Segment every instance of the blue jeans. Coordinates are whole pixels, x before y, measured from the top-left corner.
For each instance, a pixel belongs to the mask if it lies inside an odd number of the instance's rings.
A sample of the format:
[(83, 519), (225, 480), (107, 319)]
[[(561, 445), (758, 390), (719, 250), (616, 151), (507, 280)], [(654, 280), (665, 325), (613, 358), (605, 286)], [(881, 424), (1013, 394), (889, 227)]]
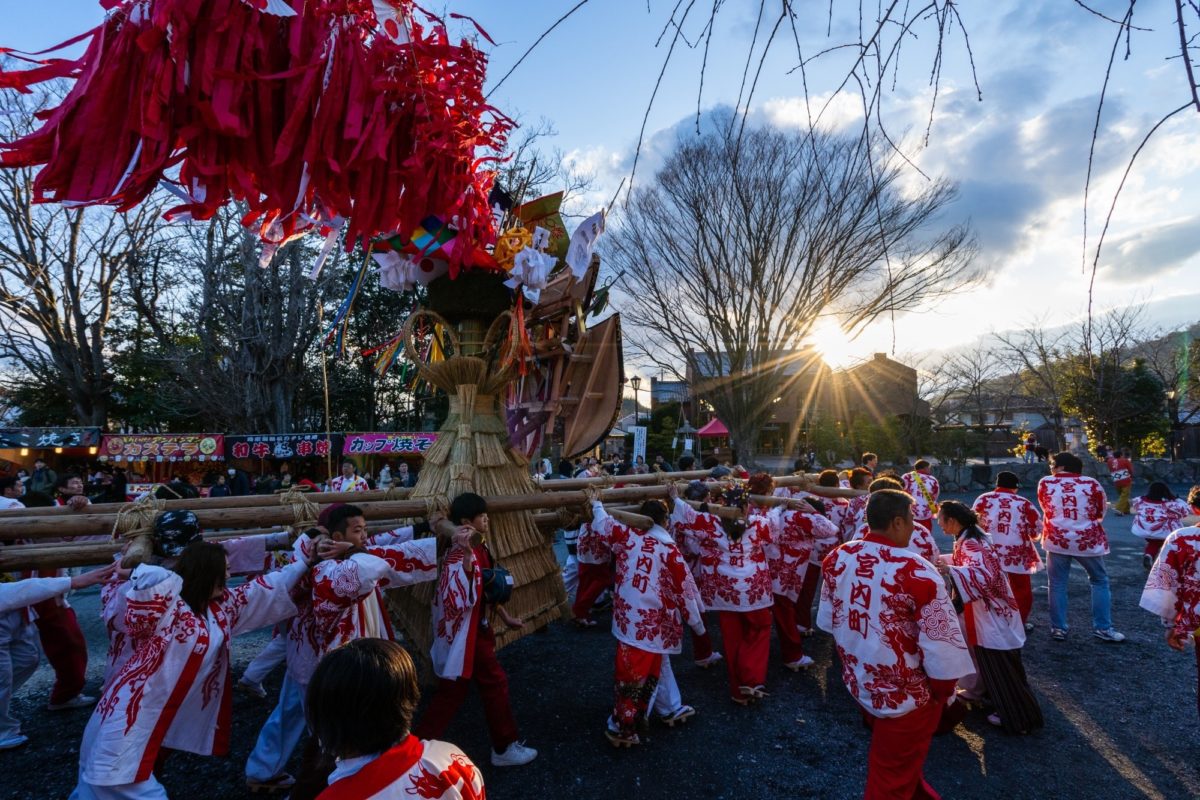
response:
[(304, 707), (303, 701), (306, 687), (298, 684), (286, 674), (281, 686), (279, 701), (261, 730), (254, 749), (247, 760), (246, 777), (253, 780), (267, 781), (282, 775), (292, 754), (306, 730)]
[(1078, 561), (1088, 575), (1091, 586), (1091, 605), (1094, 630), (1105, 630), (1112, 627), (1111, 614), (1111, 594), (1104, 556), (1075, 556), (1049, 552), (1046, 559), (1049, 584), (1049, 613), (1051, 627), (1067, 630), (1067, 589), (1072, 560)]

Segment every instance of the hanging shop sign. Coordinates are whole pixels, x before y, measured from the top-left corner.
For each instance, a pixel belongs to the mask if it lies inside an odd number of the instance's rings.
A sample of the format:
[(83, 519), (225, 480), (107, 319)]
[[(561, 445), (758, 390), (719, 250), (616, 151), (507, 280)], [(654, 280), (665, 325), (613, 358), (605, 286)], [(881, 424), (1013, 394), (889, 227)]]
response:
[(224, 461), (224, 436), (219, 434), (112, 434), (103, 436), (100, 456), (102, 460), (142, 462), (143, 461), (165, 462), (188, 461)]
[(422, 454), (437, 440), (437, 434), (430, 432), (420, 432), (418, 433), (346, 433), (343, 448), (343, 455), (398, 454)]
[(342, 434), (309, 433), (290, 433), (237, 436), (225, 436), (225, 453), (226, 459), (263, 458), (284, 459), (314, 457), (324, 457), (338, 454), (343, 446)]
[(25, 448), (38, 449), (94, 447), (101, 443), (101, 432), (99, 427), (90, 428), (0, 428), (0, 448)]

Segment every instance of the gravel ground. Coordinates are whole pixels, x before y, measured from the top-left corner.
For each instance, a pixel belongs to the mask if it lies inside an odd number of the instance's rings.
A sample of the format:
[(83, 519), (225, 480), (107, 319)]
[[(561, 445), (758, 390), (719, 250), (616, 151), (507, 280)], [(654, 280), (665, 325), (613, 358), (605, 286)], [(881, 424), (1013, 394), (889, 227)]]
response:
[[(610, 705), (614, 641), (604, 625), (585, 633), (562, 624), (520, 641), (501, 652), (522, 734), (541, 754), (530, 766), (506, 770), (492, 769), (481, 707), (473, 695), (447, 734), (483, 768), (490, 797), (502, 800), (537, 797), (740, 798), (775, 796), (826, 798), (861, 798), (868, 738), (854, 703), (844, 689), (830, 638), (820, 633), (807, 641), (816, 665), (805, 675), (784, 671), (773, 642), (768, 699), (756, 707), (736, 707), (725, 698), (723, 667), (700, 671), (689, 661), (690, 649), (673, 662), (685, 700), (699, 711), (682, 729), (656, 728), (649, 742), (637, 749), (616, 751), (603, 740), (602, 725)], [(1200, 797), (1200, 721), (1197, 717), (1194, 656), (1168, 650), (1159, 621), (1136, 606), (1144, 579), (1140, 541), (1130, 535), (1129, 518), (1108, 518), (1113, 553), (1109, 558), (1115, 625), (1129, 636), (1125, 644), (1105, 644), (1089, 636), (1088, 587), (1082, 569), (1074, 569), (1070, 593), (1072, 636), (1063, 644), (1048, 638), (1045, 592), (1036, 592), (1032, 620), (1037, 624), (1024, 651), (1024, 662), (1046, 716), (1046, 729), (1029, 737), (1006, 737), (975, 712), (953, 733), (935, 740), (926, 765), (927, 779), (947, 798), (1154, 798), (1160, 800)], [(24, 749), (0, 754), (0, 798), (67, 798), (75, 782), (79, 742), (89, 711), (46, 713), (44, 706), (52, 675), (45, 664), (17, 696), (14, 707), (32, 741)], [(267, 701), (235, 694), (232, 756), (226, 760), (174, 753), (159, 776), (174, 798), (247, 798), (241, 771), (259, 727), (275, 702), (281, 670), (269, 678)], [(89, 690), (97, 690), (106, 642), (96, 616), (97, 592), (88, 590), (72, 598), (91, 645)], [(266, 641), (265, 631), (239, 638), (232, 647), (236, 676)], [(1045, 588), (1044, 575), (1036, 575), (1034, 589)], [(949, 549), (948, 538), (939, 536), (943, 552)]]

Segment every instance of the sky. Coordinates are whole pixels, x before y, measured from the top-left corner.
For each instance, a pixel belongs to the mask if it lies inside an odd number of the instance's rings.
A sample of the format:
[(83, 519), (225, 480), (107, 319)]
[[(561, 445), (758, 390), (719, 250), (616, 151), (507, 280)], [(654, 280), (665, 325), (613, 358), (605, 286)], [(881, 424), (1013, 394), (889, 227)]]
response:
[[(820, 326), (821, 343), (835, 366), (877, 352), (924, 353), (1042, 320), (1059, 325), (1083, 314), (1088, 301), (1083, 246), (1084, 187), (1091, 133), (1115, 27), (1067, 0), (1044, 2), (961, 4), (983, 101), (977, 100), (962, 35), (950, 35), (928, 145), (923, 136), (932, 103), (928, 72), (934, 56), (928, 25), (905, 46), (895, 89), (885, 96), (884, 113), (890, 131), (905, 135), (900, 147), (924, 172), (957, 182), (960, 196), (946, 212), (947, 223), (970, 219), (981, 245), (978, 265), (987, 278), (979, 286), (936, 304), (874, 325), (850, 342), (829, 322)], [(559, 133), (549, 143), (594, 177), (593, 190), (575, 199), (575, 210), (587, 214), (605, 205), (630, 170), (646, 108), (671, 38), (655, 43), (677, 0), (590, 0), (544, 39), (490, 97), (496, 106), (527, 124), (546, 118)], [(1144, 303), (1152, 323), (1168, 330), (1200, 319), (1195, 281), (1200, 253), (1200, 115), (1186, 111), (1164, 126), (1138, 158), (1112, 220), (1095, 285), (1096, 309)], [(1130, 156), (1155, 121), (1186, 100), (1186, 80), (1179, 58), (1169, 59), (1178, 42), (1170, 0), (1140, 2), (1134, 23), (1152, 30), (1133, 32), (1129, 59), (1119, 51), (1101, 122), (1089, 209), (1092, 245)], [(465, 0), (423, 4), (433, 10), (472, 15), (493, 37), (489, 87), (493, 87), (542, 32), (579, 0)], [(694, 132), (701, 50), (680, 41), (648, 118), (637, 182), (647, 182), (675, 141)], [(758, 3), (727, 0), (714, 31), (700, 104), (701, 115), (736, 104)], [(43, 0), (7, 8), (2, 45), (31, 51), (62, 41), (102, 19), (96, 0)], [(771, 49), (747, 112), (756, 123), (796, 128), (805, 118), (795, 45), (789, 30)], [(838, 0), (827, 37), (826, 0), (796, 2), (801, 45), (808, 55), (847, 39), (858, 20), (858, 4)], [(836, 51), (809, 66), (809, 95), (829, 99), (846, 70), (845, 51)], [(833, 97), (822, 124), (849, 129), (860, 120), (856, 94)], [(1094, 0), (1092, 8), (1120, 17), (1125, 0)], [(681, 26), (693, 42), (704, 22), (697, 16)]]

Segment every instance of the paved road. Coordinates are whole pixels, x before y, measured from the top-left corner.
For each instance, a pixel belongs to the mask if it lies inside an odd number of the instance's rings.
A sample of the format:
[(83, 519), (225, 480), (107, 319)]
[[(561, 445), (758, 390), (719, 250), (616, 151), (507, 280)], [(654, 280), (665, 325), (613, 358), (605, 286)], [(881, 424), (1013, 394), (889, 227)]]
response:
[[(773, 647), (768, 700), (753, 709), (734, 706), (725, 697), (722, 671), (702, 671), (680, 656), (675, 668), (685, 699), (700, 711), (686, 728), (656, 730), (650, 742), (633, 751), (613, 751), (600, 734), (610, 702), (614, 641), (603, 626), (587, 633), (558, 625), (506, 648), (501, 657), (509, 673), (514, 706), (523, 735), (542, 755), (528, 767), (508, 771), (492, 769), (479, 701), (473, 695), (447, 735), (483, 767), (490, 798), (660, 798), (861, 798), (868, 736), (843, 685), (830, 638), (821, 634), (808, 641), (817, 665), (807, 674), (794, 675), (783, 669)], [(1007, 737), (974, 714), (952, 734), (935, 740), (927, 765), (927, 777), (946, 798), (1180, 799), (1200, 796), (1200, 721), (1197, 717), (1194, 656), (1168, 650), (1159, 621), (1136, 607), (1144, 577), (1139, 542), (1129, 534), (1129, 518), (1109, 518), (1115, 624), (1130, 637), (1121, 645), (1104, 644), (1088, 636), (1088, 586), (1079, 568), (1071, 582), (1071, 640), (1056, 644), (1047, 637), (1045, 592), (1036, 592), (1033, 619), (1037, 624), (1023, 653), (1031, 682), (1043, 705), (1048, 727), (1031, 737)], [(0, 798), (57, 798), (69, 795), (77, 765), (79, 740), (88, 712), (53, 715), (42, 711), (50, 675), (44, 666), (18, 697), (17, 709), (34, 741), (21, 751), (0, 755)], [(161, 776), (174, 798), (244, 797), (240, 769), (278, 688), (279, 673), (267, 683), (273, 694), (268, 702), (234, 696), (235, 729), (230, 760), (173, 755)], [(96, 596), (91, 592), (73, 598), (92, 645), (91, 686), (97, 686), (105, 643), (95, 618)], [(235, 675), (266, 640), (261, 633), (239, 638), (234, 645)], [(1034, 576), (1035, 590), (1045, 586), (1043, 576)]]

